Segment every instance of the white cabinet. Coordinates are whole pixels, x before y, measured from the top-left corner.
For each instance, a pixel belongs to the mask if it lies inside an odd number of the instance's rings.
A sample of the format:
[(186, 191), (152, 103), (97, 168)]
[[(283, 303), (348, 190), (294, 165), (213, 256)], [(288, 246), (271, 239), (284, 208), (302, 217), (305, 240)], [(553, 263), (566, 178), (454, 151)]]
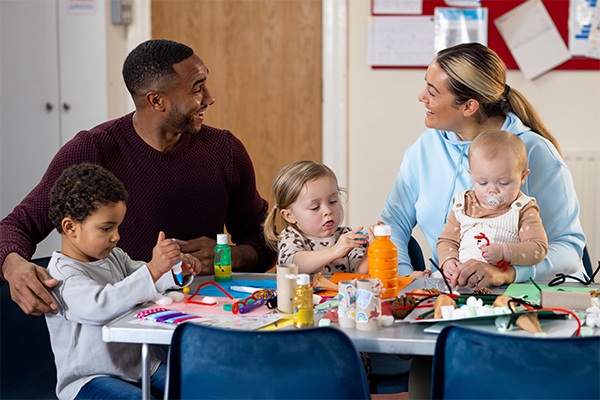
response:
[[(0, 0), (0, 218), (4, 218), (26, 195), (39, 181), (56, 151), (82, 129), (88, 129), (107, 119), (106, 15), (108, 6), (105, 0)], [(48, 255), (54, 250), (60, 249), (60, 236), (55, 232), (38, 247), (36, 257)]]

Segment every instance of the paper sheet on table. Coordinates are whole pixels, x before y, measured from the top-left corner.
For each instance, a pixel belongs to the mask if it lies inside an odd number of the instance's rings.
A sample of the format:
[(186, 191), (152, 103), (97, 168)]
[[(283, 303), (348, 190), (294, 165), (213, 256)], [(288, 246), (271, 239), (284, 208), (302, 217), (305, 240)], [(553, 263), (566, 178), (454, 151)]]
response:
[[(252, 295), (249, 293), (235, 291), (230, 289), (231, 286), (238, 286), (255, 287), (261, 289), (271, 289), (275, 290), (277, 287), (277, 280), (265, 279), (261, 281), (235, 279), (228, 282), (214, 282), (228, 292), (233, 297), (239, 299), (244, 299)], [(197, 296), (209, 296), (213, 297), (224, 296), (223, 292), (213, 285), (206, 285), (200, 289)]]
[(369, 21), (368, 42), (368, 65), (373, 66), (428, 66), (435, 56), (434, 43), (434, 16), (413, 16), (391, 17), (385, 17), (370, 17)]
[[(540, 298), (540, 293), (538, 289), (532, 284), (521, 284), (513, 283), (508, 287), (504, 293), (504, 295), (512, 297), (518, 297), (525, 294), (524, 300), (532, 302), (539, 302)], [(575, 287), (557, 286), (553, 286), (539, 285), (542, 290), (558, 291), (561, 290), (573, 292), (590, 292), (595, 290), (589, 287)]]
[(516, 7), (494, 21), (496, 26), (507, 45), (525, 78), (530, 80), (548, 71), (570, 59), (571, 55), (559, 32), (541, 0), (529, 0)]
[[(161, 307), (173, 310), (201, 316), (230, 315), (235, 315), (230, 311), (226, 311), (223, 309), (223, 305), (228, 304), (232, 304), (239, 299), (230, 299), (226, 297), (218, 297), (210, 296), (217, 300), (217, 305), (213, 306), (209, 306), (190, 303), (186, 303), (183, 301), (191, 296), (186, 295), (185, 299), (179, 302), (174, 302), (168, 305), (160, 306), (154, 304), (146, 309)], [(238, 316), (249, 316), (253, 317), (262, 316), (273, 312), (275, 310), (268, 309), (264, 303), (263, 305), (253, 309), (246, 313), (242, 314), (234, 314)], [(193, 301), (202, 301), (205, 296), (195, 296)]]

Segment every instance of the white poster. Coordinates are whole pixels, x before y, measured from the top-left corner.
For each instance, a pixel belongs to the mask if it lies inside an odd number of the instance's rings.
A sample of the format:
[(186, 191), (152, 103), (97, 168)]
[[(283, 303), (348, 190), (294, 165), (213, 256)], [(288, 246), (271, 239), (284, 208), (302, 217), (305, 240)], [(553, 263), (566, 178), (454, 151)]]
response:
[(372, 0), (373, 7), (372, 14), (422, 14), (423, 0)]
[(494, 21), (499, 31), (525, 78), (530, 80), (548, 71), (570, 59), (571, 55), (566, 45), (542, 1), (536, 0), (529, 0), (511, 10)]
[(369, 66), (428, 66), (435, 56), (435, 52), (433, 44), (433, 32), (434, 24), (432, 16), (399, 16), (395, 17), (373, 17), (369, 18), (368, 61)]
[(478, 42), (484, 45), (488, 46), (488, 9), (484, 8), (468, 9), (436, 7), (434, 11), (435, 25), (434, 44), (436, 53), (441, 50), (461, 43)]
[(569, 50), (572, 56), (583, 56), (587, 54), (588, 40), (597, 4), (597, 0), (570, 0), (569, 7), (569, 20), (568, 24), (569, 28), (568, 32), (569, 44)]

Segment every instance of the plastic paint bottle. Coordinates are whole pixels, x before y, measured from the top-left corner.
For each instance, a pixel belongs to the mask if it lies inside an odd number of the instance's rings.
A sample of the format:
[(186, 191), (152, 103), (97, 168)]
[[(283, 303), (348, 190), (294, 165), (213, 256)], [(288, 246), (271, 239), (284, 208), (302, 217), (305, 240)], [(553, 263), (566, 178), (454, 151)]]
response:
[(386, 225), (379, 225), (374, 227), (374, 233), (376, 237), (375, 241), (368, 247), (368, 256), (369, 274), (371, 278), (378, 278), (382, 283), (382, 287), (380, 294), (382, 299), (392, 299), (396, 297), (398, 293), (397, 268), (397, 248), (390, 239), (391, 231), (391, 227)]
[(293, 323), (296, 328), (301, 328), (314, 327), (313, 295), (312, 287), (310, 285), (310, 279), (308, 274), (299, 274), (296, 278), (296, 283), (294, 301)]
[(228, 238), (227, 234), (217, 234), (217, 244), (214, 249), (214, 260), (215, 282), (226, 282), (232, 280), (231, 255), (231, 249), (228, 243)]

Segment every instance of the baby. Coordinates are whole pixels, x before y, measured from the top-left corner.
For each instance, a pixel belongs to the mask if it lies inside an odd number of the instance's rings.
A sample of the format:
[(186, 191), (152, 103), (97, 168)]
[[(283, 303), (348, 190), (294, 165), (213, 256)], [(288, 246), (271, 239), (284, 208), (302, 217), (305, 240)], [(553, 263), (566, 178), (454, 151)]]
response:
[(474, 139), (469, 148), (469, 171), (474, 189), (457, 193), (454, 198), (453, 208), (437, 244), (437, 251), (441, 268), (447, 277), (451, 277), (459, 264), (472, 258), (505, 269), (507, 264), (523, 266), (530, 266), (538, 264), (546, 257), (548, 246), (547, 239), (539, 214), (539, 209), (534, 198), (524, 195), (520, 190), (529, 172), (525, 145), (519, 137), (504, 131), (487, 131), (480, 134)]

